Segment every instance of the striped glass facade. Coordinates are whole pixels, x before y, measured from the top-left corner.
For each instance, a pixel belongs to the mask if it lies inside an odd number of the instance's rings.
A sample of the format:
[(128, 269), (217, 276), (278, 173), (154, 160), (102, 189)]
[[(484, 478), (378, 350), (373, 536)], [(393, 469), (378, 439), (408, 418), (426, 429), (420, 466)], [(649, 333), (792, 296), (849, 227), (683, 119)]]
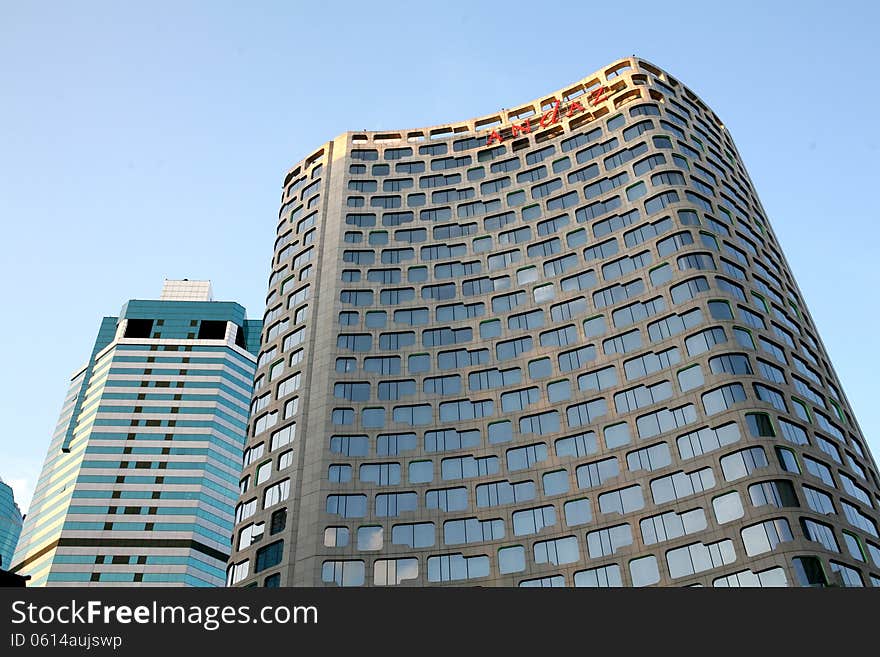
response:
[(346, 133), (325, 144), (289, 171), (284, 182), (227, 584), (245, 586), (479, 585), (484, 586), (867, 586), (880, 584), (877, 469), (731, 136), (715, 113), (681, 82), (646, 61), (624, 59), (561, 90), (497, 115), (414, 130)]
[[(13, 561), (13, 571), (31, 576), (30, 586), (96, 585), (222, 586), (231, 528), (261, 323), (245, 319), (245, 310), (237, 303), (211, 301), (209, 295), (163, 294), (162, 301), (131, 300), (123, 308), (119, 317), (104, 317), (89, 363), (73, 376)], [(185, 282), (168, 281), (165, 289), (194, 289)]]
[(8, 570), (22, 529), (22, 515), (18, 506), (15, 502), (12, 488), (0, 479), (0, 569)]

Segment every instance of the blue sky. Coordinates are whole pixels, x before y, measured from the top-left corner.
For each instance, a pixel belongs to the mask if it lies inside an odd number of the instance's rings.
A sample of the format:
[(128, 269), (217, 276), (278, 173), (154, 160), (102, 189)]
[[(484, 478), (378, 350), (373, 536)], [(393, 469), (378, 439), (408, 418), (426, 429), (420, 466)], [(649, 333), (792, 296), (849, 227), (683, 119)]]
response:
[(154, 2), (2, 3), (0, 11), (0, 217), (4, 245), (0, 268), (4, 314), (0, 327), (0, 411), (5, 420), (0, 439), (0, 477), (11, 483), (26, 508), (72, 372), (87, 359), (102, 315), (115, 315), (126, 299), (157, 297), (164, 278), (212, 278), (216, 298), (240, 301), (254, 318), (262, 313), (282, 177), (286, 169), (324, 141), (346, 130), (420, 127), (495, 112), (556, 90), (620, 57), (636, 54), (665, 68), (699, 94), (725, 122), (738, 146), (874, 455), (880, 453), (880, 407), (874, 399), (880, 360), (874, 343), (878, 290), (876, 192), (880, 138), (873, 125), (880, 94), (876, 80), (878, 10), (876, 2), (626, 3), (570, 2), (535, 4), (448, 1), (441, 3), (395, 2)]

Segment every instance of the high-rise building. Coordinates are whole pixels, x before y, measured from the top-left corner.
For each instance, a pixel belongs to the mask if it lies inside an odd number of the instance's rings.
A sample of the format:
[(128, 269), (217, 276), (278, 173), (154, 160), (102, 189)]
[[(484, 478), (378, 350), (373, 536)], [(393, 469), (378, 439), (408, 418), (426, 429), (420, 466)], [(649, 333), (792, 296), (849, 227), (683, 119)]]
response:
[(23, 519), (19, 508), (15, 501), (12, 488), (0, 479), (0, 568), (8, 570), (21, 532)]
[(346, 133), (322, 145), (284, 176), (261, 352), (228, 583), (239, 585), (721, 586), (880, 585), (877, 468), (732, 139), (720, 118), (680, 81), (644, 60), (627, 57), (554, 93), (489, 116), (421, 129)]
[(31, 577), (29, 586), (96, 585), (218, 586), (224, 582), (232, 521), (262, 322), (245, 319), (245, 309), (237, 303), (213, 301), (208, 281), (166, 281), (160, 300), (130, 300), (116, 317), (104, 317), (89, 361), (72, 378), (13, 561), (13, 571)]

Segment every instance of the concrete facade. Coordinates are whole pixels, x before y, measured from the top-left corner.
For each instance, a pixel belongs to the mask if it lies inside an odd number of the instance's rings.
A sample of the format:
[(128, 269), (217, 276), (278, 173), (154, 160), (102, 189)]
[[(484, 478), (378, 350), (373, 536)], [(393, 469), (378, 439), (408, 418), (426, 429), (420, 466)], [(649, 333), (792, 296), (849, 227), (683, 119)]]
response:
[(498, 114), (423, 129), (347, 133), (329, 141), (289, 171), (284, 182), (227, 585), (731, 586), (880, 585), (877, 469), (738, 153), (721, 120), (686, 86), (647, 61), (628, 57), (547, 96)]

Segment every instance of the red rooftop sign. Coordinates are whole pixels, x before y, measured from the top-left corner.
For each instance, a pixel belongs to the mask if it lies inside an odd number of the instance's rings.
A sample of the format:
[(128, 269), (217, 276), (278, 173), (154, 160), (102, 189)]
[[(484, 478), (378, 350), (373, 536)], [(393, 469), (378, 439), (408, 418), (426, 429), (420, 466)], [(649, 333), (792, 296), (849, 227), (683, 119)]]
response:
[[(556, 100), (551, 108), (542, 115), (538, 121), (540, 128), (546, 128), (558, 122), (562, 117), (569, 118), (588, 109), (579, 101), (575, 100), (563, 106), (560, 101)], [(610, 90), (603, 86), (596, 89), (586, 96), (587, 106), (595, 106), (607, 98)], [(510, 125), (512, 137), (516, 137), (520, 134), (530, 133), (532, 129), (531, 119), (527, 119), (521, 123)], [(496, 142), (501, 143), (503, 139), (498, 129), (493, 129), (487, 138), (486, 146)]]

